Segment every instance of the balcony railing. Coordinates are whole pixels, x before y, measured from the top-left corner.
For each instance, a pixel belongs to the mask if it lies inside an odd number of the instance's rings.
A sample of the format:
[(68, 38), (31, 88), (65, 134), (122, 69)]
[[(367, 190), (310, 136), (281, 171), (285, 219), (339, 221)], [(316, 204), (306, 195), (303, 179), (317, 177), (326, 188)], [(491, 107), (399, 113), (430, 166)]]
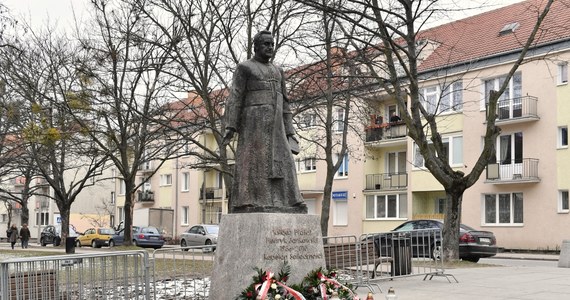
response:
[(154, 192), (152, 191), (139, 191), (138, 194), (138, 201), (141, 202), (154, 202)]
[(396, 138), (404, 138), (407, 134), (407, 128), (405, 124), (406, 123), (398, 122), (396, 123), (387, 123), (377, 124), (371, 125), (366, 128), (366, 142), (372, 142), (377, 141), (388, 140)]
[(498, 101), (497, 106), (497, 122), (502, 122), (510, 120), (530, 119), (534, 120), (538, 118), (537, 110), (538, 98), (533, 96), (524, 96), (520, 97), (514, 98)]
[(539, 182), (540, 180), (538, 173), (538, 166), (539, 160), (534, 158), (524, 158), (519, 160), (503, 161), (495, 163), (489, 163), (487, 167), (486, 179), (488, 183), (503, 183), (526, 182)]
[(147, 162), (138, 166), (138, 170), (144, 172), (150, 172), (154, 171), (152, 164), (153, 163)]
[(206, 187), (205, 192), (203, 188), (200, 189), (200, 194), (199, 199), (204, 199), (204, 195), (205, 197), (205, 199), (221, 199), (223, 194), (222, 192), (223, 192), (222, 188), (217, 188), (209, 187), (211, 188), (207, 188)]
[(408, 182), (407, 173), (384, 173), (380, 174), (366, 174), (366, 190), (389, 190), (407, 188)]

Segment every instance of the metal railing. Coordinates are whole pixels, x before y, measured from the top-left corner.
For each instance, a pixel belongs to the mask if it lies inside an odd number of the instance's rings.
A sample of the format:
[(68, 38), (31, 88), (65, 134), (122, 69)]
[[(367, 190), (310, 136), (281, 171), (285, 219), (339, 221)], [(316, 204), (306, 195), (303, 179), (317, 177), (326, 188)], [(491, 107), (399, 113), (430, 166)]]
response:
[(377, 124), (379, 125), (369, 126), (366, 130), (366, 142), (372, 142), (377, 141), (388, 140), (396, 138), (401, 138), (406, 137), (407, 133), (407, 126), (402, 123), (394, 123), (396, 124), (389, 123)]
[(407, 173), (383, 173), (379, 174), (366, 174), (366, 190), (386, 190), (395, 189), (406, 188), (408, 184), (408, 180)]
[[(124, 251), (10, 259), (0, 262), (0, 299), (119, 299), (187, 299), (202, 300), (209, 299), (210, 285), (215, 256), (210, 245), (197, 247), (177, 247), (157, 249), (150, 254), (146, 251)], [(412, 276), (424, 276), (424, 280), (429, 276), (437, 275), (455, 278), (451, 275), (444, 272), (440, 243), (441, 237), (441, 230), (417, 230), (404, 232), (373, 233), (360, 236), (347, 236), (325, 237), (323, 241), (326, 268), (337, 272), (339, 282), (350, 283), (355, 287), (366, 287), (373, 291), (375, 286), (381, 291), (379, 282), (383, 280)]]
[(540, 180), (538, 173), (538, 167), (539, 159), (531, 158), (524, 158), (519, 160), (504, 161), (500, 161), (496, 163), (491, 163), (487, 164), (486, 177), (487, 181), (530, 181), (536, 181)]
[(498, 101), (497, 106), (497, 121), (501, 121), (514, 119), (521, 118), (538, 118), (537, 110), (537, 106), (538, 98), (533, 96), (524, 96)]
[(115, 252), (19, 258), (5, 260), (0, 263), (0, 291), (1, 299), (139, 299), (150, 299), (150, 284), (148, 251), (125, 251), (123, 252)]

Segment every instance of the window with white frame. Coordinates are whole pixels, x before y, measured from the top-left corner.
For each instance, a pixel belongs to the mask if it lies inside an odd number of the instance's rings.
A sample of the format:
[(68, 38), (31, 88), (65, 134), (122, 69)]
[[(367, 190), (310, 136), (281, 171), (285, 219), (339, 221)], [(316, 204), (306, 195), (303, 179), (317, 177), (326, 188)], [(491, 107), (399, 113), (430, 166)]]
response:
[(432, 114), (449, 112), (454, 111), (461, 111), (463, 103), (463, 86), (462, 81), (457, 81), (452, 83), (441, 86), (437, 85), (426, 87), (420, 89), (420, 97), (422, 104), (427, 111)]
[(568, 146), (568, 127), (566, 126), (561, 126), (559, 127), (558, 128), (558, 148), (567, 148)]
[(392, 194), (390, 195), (368, 195), (366, 198), (366, 219), (384, 219), (407, 218), (407, 194)]
[(342, 132), (344, 129), (344, 109), (337, 109), (335, 112), (335, 118), (333, 127), (335, 131), (340, 132)]
[(126, 185), (124, 179), (120, 179), (119, 186), (119, 195), (125, 195), (126, 191)]
[(181, 191), (189, 191), (189, 185), (190, 175), (188, 172), (184, 172), (182, 173), (181, 182)]
[(308, 172), (317, 170), (316, 169), (316, 158), (312, 157), (310, 158), (306, 158), (299, 161), (299, 171), (304, 172)]
[[(515, 73), (509, 82), (508, 86), (498, 100), (499, 102), (498, 104), (499, 108), (503, 105), (509, 104), (508, 100), (512, 100), (514, 105), (518, 105), (522, 99), (522, 74), (519, 72)], [(495, 78), (484, 80), (484, 90), (485, 100), (481, 108), (485, 110), (489, 100), (491, 90), (498, 91), (505, 81), (506, 79), (506, 75)]]
[[(336, 173), (336, 178), (343, 178), (348, 177), (348, 171), (349, 163), (348, 154), (346, 154), (342, 157), (342, 161), (337, 172)], [(340, 155), (336, 155), (336, 160), (337, 162), (339, 158), (340, 160)]]
[(116, 169), (113, 168), (111, 171), (112, 175), (111, 173), (111, 182), (115, 182), (116, 178)]
[(334, 211), (333, 220), (333, 225), (339, 226), (343, 226), (348, 225), (348, 201), (346, 200), (333, 200), (334, 205), (333, 206), (333, 213)]
[(570, 211), (569, 195), (569, 191), (567, 190), (559, 190), (558, 201), (558, 212), (561, 213), (569, 213)]
[(124, 207), (119, 207), (117, 208), (118, 212), (119, 223), (124, 221), (125, 218)]
[(111, 204), (115, 204), (116, 200), (116, 195), (114, 191), (112, 191), (111, 194)]
[(161, 186), (163, 186), (172, 185), (172, 175), (170, 174), (161, 174), (160, 177), (160, 182)]
[(302, 128), (307, 128), (312, 127), (316, 125), (316, 121), (317, 117), (315, 113), (304, 113), (300, 118), (299, 123), (299, 127)]
[(36, 215), (36, 224), (43, 226), (48, 225), (49, 223), (49, 213), (47, 212), (37, 212)]
[(181, 212), (182, 216), (181, 214), (182, 225), (189, 225), (189, 207), (187, 206), (183, 206)]
[(524, 211), (523, 210), (523, 193), (502, 193), (498, 194), (485, 194), (483, 198), (484, 225), (496, 225), (523, 224)]
[[(463, 136), (450, 136), (442, 138), (442, 142), (444, 147), (444, 151), (448, 158), (448, 163), (453, 167), (458, 167), (463, 166)], [(414, 167), (419, 168), (425, 167), (424, 163), (425, 163), (424, 159), (420, 152), (418, 145), (414, 143)]]
[(304, 199), (304, 201), (307, 207), (307, 214), (319, 214), (317, 213), (316, 204), (316, 199), (312, 198), (307, 198), (309, 199)]
[(558, 64), (558, 84), (567, 84), (568, 82), (568, 62), (563, 62)]

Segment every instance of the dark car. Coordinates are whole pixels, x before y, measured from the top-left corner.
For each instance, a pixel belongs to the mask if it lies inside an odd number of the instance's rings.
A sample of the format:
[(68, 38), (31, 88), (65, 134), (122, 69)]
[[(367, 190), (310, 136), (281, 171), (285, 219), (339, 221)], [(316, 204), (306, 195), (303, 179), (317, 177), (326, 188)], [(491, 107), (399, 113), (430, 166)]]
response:
[[(45, 246), (48, 244), (52, 244), (55, 246), (59, 246), (61, 243), (61, 227), (59, 226), (49, 225), (44, 228), (40, 234), (40, 242), (41, 246)], [(74, 225), (69, 225), (69, 237), (75, 237), (79, 235), (76, 231)]]
[[(180, 243), (181, 247), (192, 246), (201, 246), (205, 245), (208, 246), (212, 245), (212, 251), (215, 251), (216, 246), (218, 237), (219, 227), (218, 225), (213, 225), (199, 224), (193, 226), (181, 235), (180, 239)], [(187, 251), (189, 249), (183, 249)]]
[[(443, 228), (443, 222), (439, 220), (412, 220), (404, 223), (394, 229), (391, 233), (379, 235), (375, 237), (375, 241), (378, 251), (381, 256), (390, 256), (391, 247), (395, 241), (410, 243), (411, 250), (414, 257), (431, 257), (438, 260), (441, 256), (441, 231)], [(497, 254), (496, 238), (493, 233), (488, 231), (479, 231), (461, 223), (460, 228), (459, 251), (459, 258), (465, 260), (473, 262), (478, 262), (480, 258), (491, 257)]]
[(162, 248), (165, 242), (164, 238), (156, 227), (150, 226), (143, 227), (141, 226), (133, 226), (133, 245), (141, 247), (149, 247), (157, 249)]

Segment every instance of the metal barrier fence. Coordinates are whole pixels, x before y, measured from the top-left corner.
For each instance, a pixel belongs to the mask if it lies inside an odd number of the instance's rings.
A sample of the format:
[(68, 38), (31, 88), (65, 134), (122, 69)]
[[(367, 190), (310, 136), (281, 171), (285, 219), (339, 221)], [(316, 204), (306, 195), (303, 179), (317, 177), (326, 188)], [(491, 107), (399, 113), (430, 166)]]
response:
[(441, 247), (441, 230), (426, 229), (409, 231), (365, 234), (358, 238), (354, 236), (324, 237), (325, 260), (327, 268), (336, 270), (350, 283), (357, 287), (362, 286), (374, 291), (374, 286), (381, 290), (378, 281), (399, 277), (418, 276), (424, 276), (424, 281), (427, 277), (440, 276), (451, 277), (457, 281), (453, 275), (444, 273), (443, 259)]
[(210, 279), (213, 273), (214, 255), (211, 246), (201, 246), (197, 247), (187, 247), (165, 248), (155, 250), (152, 254), (152, 259), (153, 265), (151, 274), (153, 281), (153, 299), (157, 300), (162, 299), (188, 299), (197, 300), (208, 299), (210, 286)]
[(54, 256), (32, 257), (10, 259), (0, 262), (0, 291), (1, 299), (64, 299), (68, 300), (81, 299), (150, 299), (150, 284), (148, 251), (125, 251), (123, 252), (114, 252)]
[[(0, 299), (152, 299), (183, 299), (204, 300), (209, 298), (210, 280), (213, 273), (214, 255), (211, 247), (178, 247), (157, 249), (152, 252), (151, 257), (147, 251), (126, 251), (10, 259), (0, 262)], [(445, 275), (440, 244), (442, 235), (440, 230), (416, 230), (412, 231), (364, 234), (359, 237), (353, 236), (340, 236), (323, 238), (326, 269), (337, 271), (340, 280), (355, 287), (367, 287), (370, 291), (375, 292), (374, 286), (381, 292), (379, 282), (383, 280), (411, 276), (424, 276), (424, 280), (429, 276), (443, 276), (456, 278), (449, 274)]]

